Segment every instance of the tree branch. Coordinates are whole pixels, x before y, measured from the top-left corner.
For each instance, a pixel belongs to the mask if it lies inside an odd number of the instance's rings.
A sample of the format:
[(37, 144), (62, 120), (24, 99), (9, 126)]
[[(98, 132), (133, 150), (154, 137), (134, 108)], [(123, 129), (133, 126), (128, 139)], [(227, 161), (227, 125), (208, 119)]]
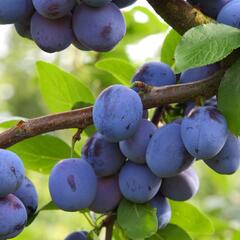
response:
[[(39, 135), (44, 133), (51, 132), (56, 130), (73, 128), (84, 129), (89, 126), (93, 123), (92, 118), (92, 107), (85, 108), (62, 113), (55, 114), (33, 119), (26, 121), (27, 122), (22, 121), (14, 127), (0, 134), (0, 147), (5, 148), (9, 147), (25, 139)], [(137, 82), (136, 85), (141, 85), (141, 88), (146, 92), (141, 95), (142, 101), (145, 109), (161, 106), (161, 105), (179, 102), (183, 102), (194, 99), (198, 96), (202, 96), (208, 98), (215, 95), (217, 91), (220, 82), (220, 78), (223, 74), (224, 70), (221, 70), (209, 78), (204, 80), (199, 81), (194, 83), (173, 85), (162, 87), (150, 87), (145, 85), (140, 82)]]
[(206, 16), (201, 12), (185, 1), (183, 0), (147, 0), (156, 12), (159, 15), (173, 28), (180, 34), (182, 35), (183, 34), (191, 28), (199, 25), (209, 23), (214, 21), (214, 20)]

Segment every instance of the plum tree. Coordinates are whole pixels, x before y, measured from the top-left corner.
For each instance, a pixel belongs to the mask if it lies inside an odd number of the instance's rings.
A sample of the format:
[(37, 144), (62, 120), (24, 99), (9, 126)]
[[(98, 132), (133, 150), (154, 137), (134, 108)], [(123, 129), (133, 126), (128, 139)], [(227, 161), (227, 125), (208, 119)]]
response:
[(140, 98), (138, 94), (134, 91), (126, 87), (119, 85), (113, 85), (103, 91), (97, 99), (94, 106), (93, 111), (93, 119), (95, 126), (100, 133), (110, 141), (116, 142), (127, 139), (134, 135), (140, 125), (143, 113), (143, 106)]
[(131, 5), (135, 3), (137, 0), (112, 0), (114, 4), (115, 3), (119, 8), (123, 8)]
[(95, 198), (97, 185), (97, 178), (90, 164), (86, 161), (78, 159), (65, 159), (56, 164), (52, 170), (50, 175), (49, 182), (49, 190), (53, 201), (57, 207), (66, 211), (77, 211), (89, 207)]
[(115, 176), (105, 177), (99, 177), (97, 180), (97, 190), (95, 198), (89, 208), (92, 211), (98, 213), (106, 213), (116, 208), (120, 202), (122, 198), (122, 195), (120, 191), (118, 179), (118, 175), (113, 175)]
[(119, 148), (119, 147), (118, 143), (112, 143), (107, 141), (100, 133), (96, 133), (90, 138), (88, 140), (82, 149), (82, 158), (87, 161), (91, 164), (97, 176), (109, 176), (114, 174), (118, 172), (123, 164), (124, 164), (126, 158), (124, 157)]
[(119, 183), (120, 189), (124, 197), (129, 200), (136, 203), (145, 203), (152, 199), (157, 193), (159, 190), (161, 183), (161, 178), (160, 178), (156, 176), (149, 170), (147, 166), (143, 165), (136, 164), (131, 162), (127, 162), (122, 168), (119, 175)]
[(143, 119), (137, 131), (133, 136), (126, 140), (120, 142), (119, 145), (122, 153), (130, 160), (136, 163), (140, 163), (141, 164), (146, 162), (146, 150), (149, 143), (153, 135), (157, 129), (157, 127), (151, 122), (147, 120)]
[(8, 0), (6, 1), (0, 1), (0, 24), (10, 24), (15, 23), (24, 19), (27, 18), (33, 14), (34, 10), (32, 2), (32, 0)]
[(10, 194), (5, 197), (0, 198), (0, 227), (1, 225), (0, 232), (0, 239), (6, 239), (13, 238), (22, 232), (27, 222), (27, 212), (23, 204), (17, 197), (12, 194)]
[(197, 192), (199, 188), (199, 179), (197, 174), (193, 168), (190, 168), (186, 170), (173, 177), (163, 179), (163, 181), (160, 190), (161, 194), (166, 197), (173, 200), (178, 201), (185, 201), (193, 197)]
[(85, 4), (81, 4), (76, 7), (73, 14), (73, 30), (77, 40), (87, 47), (93, 50), (101, 52), (108, 51), (114, 48), (117, 44), (123, 37), (126, 31), (125, 21), (120, 11), (116, 5), (112, 3), (109, 3), (104, 6), (99, 8), (95, 8), (88, 6)]
[(192, 164), (194, 159), (187, 151), (185, 147), (181, 138), (181, 124), (175, 122), (166, 124), (166, 125), (158, 129), (151, 139), (149, 144), (147, 148), (146, 157), (147, 164), (148, 166), (154, 174), (160, 177), (171, 177), (176, 175), (187, 168)]
[(24, 167), (21, 159), (14, 153), (10, 151), (1, 149), (0, 150), (0, 197), (4, 197), (8, 194), (10, 193), (14, 193), (20, 186), (21, 185), (24, 178)]
[(229, 25), (233, 27), (240, 28), (240, 16), (239, 11), (238, 11), (240, 6), (240, 2), (237, 0), (233, 0), (231, 1), (225, 5), (219, 13), (217, 17), (217, 21), (224, 24)]
[(106, 4), (111, 2), (111, 0), (82, 0), (84, 3), (90, 6), (95, 7), (101, 7), (105, 5), (106, 5)]
[(171, 208), (169, 203), (167, 199), (160, 194), (158, 194), (149, 202), (152, 207), (155, 208), (156, 208), (157, 212), (158, 224), (158, 228), (161, 229), (165, 228), (170, 221), (171, 217)]
[(232, 174), (236, 172), (239, 168), (240, 162), (240, 143), (239, 138), (230, 133), (229, 134), (227, 140), (221, 151), (215, 156), (211, 159), (205, 160), (205, 163), (211, 168), (218, 173), (223, 174)]
[(87, 236), (88, 232), (84, 231), (80, 231), (78, 232), (74, 232), (68, 235), (64, 240), (87, 240)]
[(65, 15), (69, 14), (71, 10), (72, 10), (76, 3), (76, 0), (32, 0), (34, 6), (37, 12), (41, 15), (47, 18), (54, 19), (60, 18), (65, 16)]
[(25, 177), (22, 183), (18, 189), (14, 194), (15, 196), (21, 200), (27, 210), (28, 218), (32, 217), (33, 215), (36, 211), (38, 207), (38, 195), (35, 187), (32, 182), (29, 178)]
[(208, 159), (213, 157), (219, 153), (226, 141), (228, 133), (226, 120), (225, 119), (218, 110), (212, 107), (199, 107), (190, 112), (188, 116), (183, 119), (181, 127), (181, 134), (183, 142), (189, 153), (193, 156), (198, 159)]
[(73, 35), (71, 23), (71, 16), (69, 15), (59, 19), (54, 20), (50, 20), (46, 18), (43, 17), (37, 13), (35, 13), (32, 18), (31, 21), (31, 34), (32, 38), (39, 47), (43, 50), (47, 52), (51, 53), (63, 50), (69, 46), (72, 42), (73, 40)]
[(167, 64), (159, 62), (148, 62), (150, 63), (146, 63), (142, 66), (141, 66), (133, 77), (132, 82), (139, 81), (143, 82), (148, 85), (153, 86), (158, 86), (156, 87), (167, 85), (176, 84), (176, 77), (174, 73), (170, 67)]

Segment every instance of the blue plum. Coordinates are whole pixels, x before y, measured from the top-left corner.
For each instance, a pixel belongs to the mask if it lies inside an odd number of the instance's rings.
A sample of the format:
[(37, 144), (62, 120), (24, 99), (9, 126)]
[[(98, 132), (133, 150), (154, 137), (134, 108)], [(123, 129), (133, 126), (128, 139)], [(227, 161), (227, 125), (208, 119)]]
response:
[(124, 164), (126, 158), (124, 157), (119, 148), (119, 147), (118, 143), (112, 143), (107, 141), (100, 133), (95, 133), (92, 137), (88, 139), (87, 143), (83, 146), (82, 151), (82, 158), (87, 161), (91, 164), (97, 176), (109, 176), (114, 174), (118, 172), (123, 164)]
[(124, 86), (118, 85), (113, 85), (103, 91), (97, 99), (95, 104), (93, 108), (93, 120), (96, 127), (99, 132), (106, 138), (110, 141), (115, 142), (127, 139), (134, 135), (140, 125), (143, 113), (143, 106), (140, 98), (138, 94), (134, 91)]
[(72, 41), (73, 46), (74, 46), (80, 50), (85, 51), (91, 51), (91, 49), (85, 46), (74, 37), (73, 42)]
[(101, 7), (111, 2), (111, 0), (83, 0), (81, 1), (88, 5), (92, 7)]
[(15, 23), (24, 19), (27, 18), (33, 14), (34, 10), (32, 2), (32, 0), (11, 0), (3, 1), (4, 0), (0, 1), (0, 24), (10, 24)]
[(136, 164), (131, 162), (127, 162), (123, 167), (120, 172), (119, 177), (119, 183), (120, 189), (124, 197), (129, 200), (136, 203), (145, 203), (149, 201), (156, 195), (160, 188), (161, 184), (161, 178), (160, 178), (156, 176), (149, 170), (147, 166), (143, 165)]
[(218, 173), (223, 174), (232, 174), (236, 172), (239, 168), (240, 164), (240, 142), (239, 138), (230, 133), (229, 134), (227, 140), (224, 146), (220, 152), (214, 157), (212, 159), (206, 160), (205, 161), (206, 164), (211, 168)]
[(13, 238), (22, 232), (27, 222), (27, 212), (23, 204), (17, 197), (12, 194), (10, 194), (5, 197), (1, 198), (0, 199), (0, 239), (6, 239)]
[(106, 213), (116, 208), (120, 202), (122, 198), (122, 195), (120, 191), (118, 179), (118, 175), (113, 175), (115, 176), (105, 177), (99, 177), (97, 181), (97, 192), (95, 198), (93, 202), (89, 208), (92, 211), (98, 213)]
[(36, 211), (38, 207), (38, 195), (34, 185), (33, 184), (27, 177), (25, 177), (21, 185), (18, 189), (18, 190), (13, 194), (21, 200), (27, 210), (28, 218), (32, 217), (33, 215)]
[(59, 19), (51, 20), (48, 19), (43, 17), (37, 13), (35, 13), (32, 18), (31, 21), (31, 34), (32, 38), (39, 47), (43, 50), (47, 52), (51, 53), (63, 50), (67, 48), (73, 41), (73, 34), (71, 24), (71, 16), (69, 15)]
[(114, 48), (123, 37), (126, 31), (126, 27), (123, 15), (115, 4), (111, 3), (99, 8), (94, 8), (82, 3), (75, 8), (73, 15), (73, 30), (77, 40), (90, 49), (101, 52), (109, 51)]
[(187, 168), (192, 164), (194, 159), (187, 151), (185, 147), (181, 138), (181, 122), (173, 122), (166, 125), (158, 129), (151, 139), (149, 144), (147, 148), (146, 159), (148, 166), (154, 174), (160, 177), (171, 177), (176, 175)]
[(0, 197), (3, 197), (10, 193), (13, 193), (19, 188), (23, 181), (24, 177), (24, 167), (21, 159), (14, 153), (10, 151), (6, 150), (0, 149)]
[(169, 203), (167, 199), (168, 198), (166, 198), (159, 194), (158, 194), (149, 202), (152, 207), (157, 209), (158, 224), (158, 228), (161, 229), (162, 229), (170, 222), (171, 216), (171, 208)]
[(227, 139), (228, 133), (227, 124), (225, 119), (217, 109), (213, 107), (200, 107), (192, 110), (188, 116), (183, 119), (181, 127), (181, 134), (183, 142), (189, 153), (193, 156), (198, 159), (208, 159), (212, 158), (220, 152), (225, 143)]
[(131, 5), (135, 3), (137, 0), (112, 0), (114, 4), (115, 3), (119, 8), (123, 8)]
[(197, 81), (202, 80), (209, 77), (215, 73), (219, 70), (219, 65), (217, 64), (210, 64), (212, 65), (201, 66), (203, 67), (198, 67), (187, 70), (181, 74), (179, 82), (182, 83), (189, 83)]
[(190, 168), (186, 170), (173, 177), (163, 179), (162, 185), (160, 191), (162, 195), (170, 199), (177, 201), (184, 201), (188, 200), (194, 196), (197, 192), (199, 188), (199, 178), (197, 174), (193, 168)]
[(32, 0), (34, 6), (37, 12), (44, 17), (51, 19), (57, 19), (65, 16), (69, 14), (75, 5), (76, 4), (76, 0)]
[(80, 231), (78, 232), (74, 232), (67, 236), (64, 240), (87, 240), (87, 236), (88, 232), (84, 231)]
[(31, 32), (30, 28), (31, 24), (31, 18), (26, 18), (28, 19), (25, 19), (15, 23), (14, 25), (17, 33), (22, 37), (30, 39), (32, 39), (31, 36)]
[(122, 153), (130, 160), (136, 163), (137, 163), (141, 164), (146, 162), (146, 153), (147, 147), (154, 133), (156, 132), (157, 128), (153, 123), (147, 120), (143, 119), (136, 133), (130, 138), (126, 140), (120, 142), (119, 145)]
[(87, 208), (90, 206), (94, 199), (96, 194), (97, 184), (97, 178), (90, 164), (86, 161), (78, 159), (65, 159), (56, 164), (52, 170), (50, 175), (49, 182), (49, 190), (53, 201), (57, 207), (66, 211), (76, 211)]
[(232, 0), (229, 0), (195, 0), (188, 0), (188, 2), (189, 2), (194, 5), (194, 6), (198, 8), (207, 15), (213, 18), (216, 18), (221, 9), (229, 2)]
[(134, 81), (139, 81), (143, 82), (148, 85), (153, 86), (159, 87), (162, 86), (176, 84), (176, 77), (174, 73), (170, 67), (166, 64), (159, 62), (150, 62), (145, 64), (137, 71), (137, 73), (133, 76), (132, 83), (136, 82)]
[(224, 24), (229, 25), (236, 28), (240, 28), (240, 16), (239, 12), (240, 4), (239, 0), (233, 0), (224, 6), (220, 12), (217, 17), (217, 21)]

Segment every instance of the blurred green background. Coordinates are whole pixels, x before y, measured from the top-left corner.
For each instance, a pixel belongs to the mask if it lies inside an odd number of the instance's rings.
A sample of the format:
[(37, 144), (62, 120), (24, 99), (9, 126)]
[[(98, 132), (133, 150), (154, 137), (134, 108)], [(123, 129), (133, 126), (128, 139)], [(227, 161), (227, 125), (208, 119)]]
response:
[[(96, 62), (108, 58), (120, 58), (129, 62), (136, 68), (147, 61), (154, 60), (162, 60), (161, 56), (173, 63), (171, 52), (174, 46), (168, 45), (162, 51), (162, 45), (169, 29), (147, 4), (143, 0), (140, 1), (142, 7), (133, 6), (125, 11), (125, 16), (128, 26), (127, 35), (121, 43), (110, 53), (104, 53), (82, 52), (71, 46), (66, 50), (60, 53), (52, 54), (48, 54), (41, 51), (30, 41), (19, 37), (15, 32), (13, 26), (0, 26), (1, 35), (0, 40), (0, 120), (12, 116), (18, 116), (30, 118), (50, 113), (40, 93), (35, 66), (36, 61), (41, 60), (56, 64), (65, 70), (72, 73), (79, 79), (84, 82), (93, 92), (96, 97), (103, 88), (116, 82), (114, 76), (95, 67)], [(197, 236), (193, 239), (210, 240), (231, 239), (235, 240), (240, 239), (240, 174), (238, 173), (233, 176), (221, 176), (216, 174), (205, 166), (203, 162), (200, 161), (195, 165), (199, 173), (201, 180), (201, 187), (199, 192), (192, 202), (205, 212), (211, 219), (214, 223), (216, 230), (213, 236)], [(66, 213), (62, 211), (41, 212), (33, 224), (26, 228), (22, 234), (15, 239), (22, 240), (30, 239), (33, 240), (59, 240), (63, 238), (72, 231), (83, 229), (90, 231), (91, 227), (80, 213)], [(37, 188), (39, 195), (39, 206), (41, 207), (50, 201), (48, 189), (48, 176), (34, 171), (27, 170), (27, 174), (32, 180)], [(54, 133), (70, 144), (73, 132), (69, 130)], [(80, 145), (84, 143), (85, 137), (83, 137), (81, 143), (77, 145), (77, 151), (80, 151)], [(170, 54), (168, 56), (160, 54), (166, 51)], [(174, 37), (172, 41), (178, 39)]]

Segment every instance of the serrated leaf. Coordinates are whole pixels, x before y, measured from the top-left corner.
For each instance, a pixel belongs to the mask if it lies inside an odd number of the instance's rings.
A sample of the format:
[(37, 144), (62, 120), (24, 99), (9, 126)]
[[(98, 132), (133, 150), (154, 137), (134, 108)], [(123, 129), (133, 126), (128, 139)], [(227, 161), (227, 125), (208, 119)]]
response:
[[(59, 161), (63, 159), (71, 157), (71, 147), (64, 142), (60, 139), (54, 136), (50, 135), (41, 135), (21, 142), (9, 148), (12, 151), (19, 155), (23, 161), (26, 168), (42, 173), (47, 174), (51, 171), (52, 167)], [(75, 152), (73, 157), (79, 157)]]
[(176, 71), (180, 72), (193, 67), (201, 66), (209, 64), (214, 63), (221, 60), (227, 56), (235, 49), (240, 48), (240, 30), (227, 25), (210, 23), (205, 25), (198, 26), (189, 30), (189, 31), (185, 33), (178, 45), (176, 49), (175, 55), (176, 67)]
[(136, 70), (135, 67), (128, 62), (121, 59), (113, 58), (108, 58), (101, 60), (96, 63), (96, 67), (109, 73), (113, 75), (119, 82), (120, 83), (127, 86), (130, 86), (131, 80)]
[(192, 240), (192, 239), (188, 234), (188, 233), (178, 226), (173, 224), (169, 224), (163, 229), (159, 230), (156, 234), (149, 238), (147, 239), (150, 240)]
[(213, 234), (214, 230), (213, 224), (212, 223), (209, 218), (196, 207), (193, 205), (189, 203), (185, 202), (177, 202), (171, 201), (171, 206), (172, 214), (171, 223), (177, 225), (182, 228), (190, 234), (193, 235), (209, 235)]
[(226, 72), (220, 84), (220, 86), (218, 92), (218, 106), (220, 110), (223, 114), (227, 120), (229, 129), (235, 134), (239, 136), (240, 134), (240, 93), (240, 77), (239, 73), (240, 69), (240, 58), (236, 63), (231, 66)]
[(39, 61), (36, 65), (39, 78), (39, 84), (42, 96), (43, 96), (44, 100), (48, 107), (52, 112), (57, 112), (71, 110), (76, 102), (93, 103), (95, 98), (89, 88), (83, 83), (74, 76), (66, 72), (59, 68), (55, 65), (51, 64), (41, 61)]
[(171, 66), (175, 63), (174, 55), (176, 47), (179, 42), (181, 38), (181, 37), (173, 28), (168, 34), (166, 37), (162, 46), (161, 53), (161, 61)]
[(156, 209), (155, 209), (151, 207), (147, 204), (138, 204), (132, 203), (126, 200), (122, 200), (118, 209), (117, 214), (117, 222), (119, 225), (131, 239), (137, 240), (138, 239), (143, 239), (151, 236), (157, 232), (158, 226), (158, 222), (156, 213)]

